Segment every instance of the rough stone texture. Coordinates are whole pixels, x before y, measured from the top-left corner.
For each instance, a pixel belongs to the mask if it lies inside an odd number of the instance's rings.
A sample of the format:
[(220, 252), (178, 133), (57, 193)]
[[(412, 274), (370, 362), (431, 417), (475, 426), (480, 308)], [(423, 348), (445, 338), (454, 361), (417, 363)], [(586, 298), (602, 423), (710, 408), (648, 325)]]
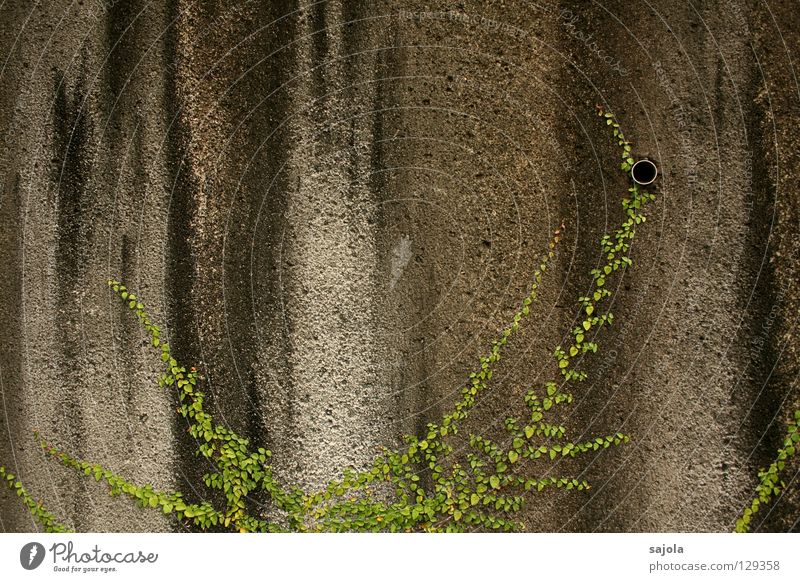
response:
[[(96, 531), (170, 530), (170, 522), (106, 495), (102, 487), (44, 459), (30, 436), (35, 428), (57, 445), (156, 486), (191, 490), (201, 473), (169, 396), (155, 384), (159, 363), (130, 316), (107, 294), (105, 279), (117, 275), (135, 288), (166, 327), (179, 356), (204, 368), (217, 414), (236, 429), (273, 449), (278, 473), (288, 482), (319, 486), (347, 465), (362, 466), (383, 446), (441, 416), (476, 360), (514, 311), (553, 229), (564, 218), (569, 232), (530, 323), (505, 357), (491, 394), (480, 403), (469, 428), (501, 436), (504, 416), (519, 409), (522, 393), (557, 373), (550, 354), (578, 316), (575, 300), (589, 285), (588, 271), (600, 260), (598, 239), (621, 219), (619, 200), (626, 187), (616, 168), (616, 150), (595, 115), (596, 102), (616, 111), (638, 154), (659, 162), (658, 199), (635, 241), (635, 268), (618, 281), (613, 300), (617, 323), (597, 338), (602, 350), (584, 363), (591, 375), (563, 420), (574, 436), (623, 431), (634, 437), (630, 445), (552, 471), (578, 471), (596, 485), (590, 493), (531, 496), (524, 517), (531, 531), (730, 531), (798, 400), (797, 197), (800, 95), (795, 67), (800, 27), (797, 5), (788, 1), (629, 2), (429, 1), (224, 2), (56, 1), (40, 5), (16, 0), (0, 4), (0, 188), (0, 395), (0, 459), (73, 528)], [(788, 469), (788, 490), (759, 529), (797, 531), (800, 500), (796, 463)], [(29, 531), (36, 526), (6, 491), (1, 491), (0, 530)]]

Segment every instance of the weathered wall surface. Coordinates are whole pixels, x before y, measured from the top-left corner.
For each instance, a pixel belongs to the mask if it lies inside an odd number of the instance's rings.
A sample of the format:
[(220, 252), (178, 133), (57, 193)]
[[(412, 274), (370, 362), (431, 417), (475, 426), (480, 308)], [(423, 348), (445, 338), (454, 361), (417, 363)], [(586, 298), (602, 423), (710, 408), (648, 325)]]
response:
[[(632, 2), (412, 1), (134, 2), (4, 2), (0, 8), (0, 306), (0, 460), (72, 527), (84, 530), (170, 530), (170, 522), (106, 495), (101, 487), (45, 460), (32, 441), (35, 429), (67, 450), (159, 487), (189, 489), (200, 474), (169, 396), (155, 384), (159, 362), (130, 317), (109, 296), (104, 280), (121, 277), (144, 298), (184, 360), (203, 365), (217, 412), (231, 426), (272, 448), (280, 476), (303, 485), (321, 484), (346, 465), (362, 466), (382, 446), (420, 429), (447, 408), (479, 354), (512, 314), (552, 230), (565, 218), (569, 231), (532, 322), (507, 354), (492, 394), (479, 405), (472, 427), (493, 433), (530, 387), (556, 373), (550, 353), (578, 316), (575, 300), (589, 285), (588, 271), (600, 260), (598, 238), (619, 221), (624, 182), (616, 169), (616, 151), (594, 113), (596, 102), (616, 111), (638, 154), (659, 162), (658, 198), (634, 245), (635, 266), (613, 291), (617, 324), (598, 337), (602, 349), (585, 363), (591, 374), (564, 421), (575, 435), (625, 431), (634, 442), (578, 466), (596, 486), (589, 494), (531, 496), (525, 518), (531, 530), (728, 531), (751, 493), (757, 468), (767, 463), (797, 396), (797, 196), (800, 96), (795, 67), (800, 27), (795, 3), (787, 1)], [(798, 529), (797, 466), (792, 466), (787, 491), (760, 529)], [(0, 493), (0, 531), (26, 531), (36, 526), (5, 490)]]

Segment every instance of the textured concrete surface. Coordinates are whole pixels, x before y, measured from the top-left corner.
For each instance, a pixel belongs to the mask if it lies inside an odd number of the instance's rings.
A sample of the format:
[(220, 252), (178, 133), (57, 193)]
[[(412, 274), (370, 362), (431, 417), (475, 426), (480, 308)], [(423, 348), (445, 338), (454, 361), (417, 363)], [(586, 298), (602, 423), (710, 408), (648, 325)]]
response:
[[(597, 337), (602, 349), (585, 362), (590, 375), (563, 420), (574, 436), (620, 431), (632, 435), (632, 444), (554, 471), (578, 471), (596, 485), (588, 494), (530, 496), (524, 519), (533, 531), (728, 531), (753, 490), (757, 468), (768, 463), (790, 410), (798, 405), (798, 210), (800, 90), (796, 68), (800, 28), (797, 2), (729, 0), (701, 2), (412, 1), (236, 2), (55, 1), (37, 4), (14, 0), (0, 4), (0, 306), (0, 459), (68, 524), (84, 531), (163, 531), (174, 526), (44, 459), (30, 434), (36, 428), (52, 442), (145, 483), (191, 491), (201, 473), (169, 396), (155, 384), (159, 362), (130, 317), (109, 297), (104, 280), (117, 275), (137, 290), (166, 329), (181, 358), (205, 369), (216, 412), (231, 426), (274, 449), (276, 469), (285, 481), (318, 486), (347, 465), (364, 466), (380, 446), (419, 430), (446, 410), (477, 357), (512, 314), (551, 231), (565, 218), (568, 233), (531, 322), (510, 349), (496, 377), (495, 389), (478, 407), (469, 429), (500, 435), (502, 419), (519, 408), (525, 390), (557, 373), (550, 354), (577, 317), (576, 299), (589, 285), (588, 271), (600, 260), (598, 239), (621, 219), (619, 200), (626, 186), (615, 168), (616, 151), (594, 113), (597, 102), (616, 112), (637, 153), (659, 163), (658, 199), (634, 244), (635, 267), (614, 287), (615, 326)], [(798, 530), (800, 496), (796, 462), (787, 471), (789, 486), (759, 530)], [(0, 495), (0, 531), (32, 531), (33, 521), (4, 490)]]

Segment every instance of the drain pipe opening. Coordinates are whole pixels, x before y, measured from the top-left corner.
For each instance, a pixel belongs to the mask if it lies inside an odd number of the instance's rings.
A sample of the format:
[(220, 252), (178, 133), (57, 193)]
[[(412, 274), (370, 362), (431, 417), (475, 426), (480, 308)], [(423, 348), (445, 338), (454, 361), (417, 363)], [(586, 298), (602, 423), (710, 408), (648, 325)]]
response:
[(656, 165), (651, 161), (647, 159), (643, 159), (635, 162), (631, 170), (632, 178), (637, 184), (644, 185), (648, 185), (655, 181), (658, 174)]

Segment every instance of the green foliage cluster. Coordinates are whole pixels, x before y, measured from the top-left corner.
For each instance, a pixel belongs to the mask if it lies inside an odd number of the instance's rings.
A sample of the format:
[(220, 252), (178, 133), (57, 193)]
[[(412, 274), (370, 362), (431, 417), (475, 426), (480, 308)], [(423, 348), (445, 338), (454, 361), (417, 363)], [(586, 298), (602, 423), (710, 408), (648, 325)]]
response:
[(55, 516), (46, 509), (41, 502), (36, 501), (28, 492), (19, 480), (17, 480), (14, 474), (10, 472), (4, 467), (0, 465), (0, 481), (4, 481), (9, 488), (16, 493), (17, 496), (21, 498), (22, 502), (32, 515), (42, 526), (45, 531), (51, 533), (65, 533), (69, 531), (66, 527), (57, 522)]
[[(586, 380), (588, 373), (578, 367), (581, 355), (598, 352), (597, 332), (615, 319), (603, 306), (611, 293), (608, 282), (619, 272), (631, 266), (630, 247), (638, 225), (646, 220), (642, 210), (654, 197), (633, 183), (622, 203), (625, 217), (619, 228), (601, 240), (604, 264), (591, 272), (593, 280), (588, 296), (579, 298), (581, 317), (568, 342), (555, 348), (556, 378), (524, 394), (525, 417), (504, 419), (505, 437), (495, 441), (485, 435), (463, 434), (463, 426), (481, 395), (487, 391), (504, 348), (528, 315), (563, 232), (563, 224), (557, 229), (533, 276), (531, 288), (515, 315), (468, 378), (450, 412), (428, 426), (423, 435), (404, 437), (404, 444), (395, 449), (384, 448), (366, 470), (344, 469), (341, 477), (320, 490), (308, 492), (281, 484), (271, 471), (269, 450), (252, 447), (250, 441), (216, 422), (206, 409), (201, 377), (195, 368), (188, 369), (178, 362), (137, 296), (116, 280), (107, 283), (139, 320), (165, 367), (158, 384), (177, 391), (178, 409), (198, 447), (196, 453), (214, 469), (202, 476), (212, 501), (190, 502), (179, 492), (158, 492), (148, 485), (140, 486), (99, 465), (77, 459), (38, 438), (46, 455), (107, 485), (111, 495), (128, 495), (141, 506), (156, 509), (202, 531), (276, 532), (281, 531), (414, 531), (521, 530), (524, 525), (513, 517), (522, 508), (526, 496), (546, 489), (587, 490), (591, 484), (571, 476), (552, 476), (561, 458), (580, 456), (628, 442), (630, 437), (621, 433), (602, 435), (579, 441), (568, 439), (567, 429), (554, 421), (555, 410), (574, 401), (568, 386)], [(32, 500), (13, 476), (6, 476), (10, 487), (15, 488), (46, 532), (64, 530), (40, 504)], [(597, 110), (613, 131), (622, 152), (622, 170), (629, 178), (631, 144), (625, 139), (612, 114)]]
[(759, 510), (761, 506), (769, 504), (774, 496), (778, 495), (786, 486), (785, 482), (781, 480), (780, 474), (785, 468), (787, 462), (796, 454), (797, 444), (800, 439), (800, 430), (798, 426), (800, 422), (800, 410), (795, 410), (793, 419), (787, 424), (787, 432), (781, 447), (779, 448), (775, 459), (767, 469), (761, 469), (758, 474), (759, 482), (755, 490), (755, 496), (736, 523), (734, 532), (739, 533), (749, 532), (753, 517)]

